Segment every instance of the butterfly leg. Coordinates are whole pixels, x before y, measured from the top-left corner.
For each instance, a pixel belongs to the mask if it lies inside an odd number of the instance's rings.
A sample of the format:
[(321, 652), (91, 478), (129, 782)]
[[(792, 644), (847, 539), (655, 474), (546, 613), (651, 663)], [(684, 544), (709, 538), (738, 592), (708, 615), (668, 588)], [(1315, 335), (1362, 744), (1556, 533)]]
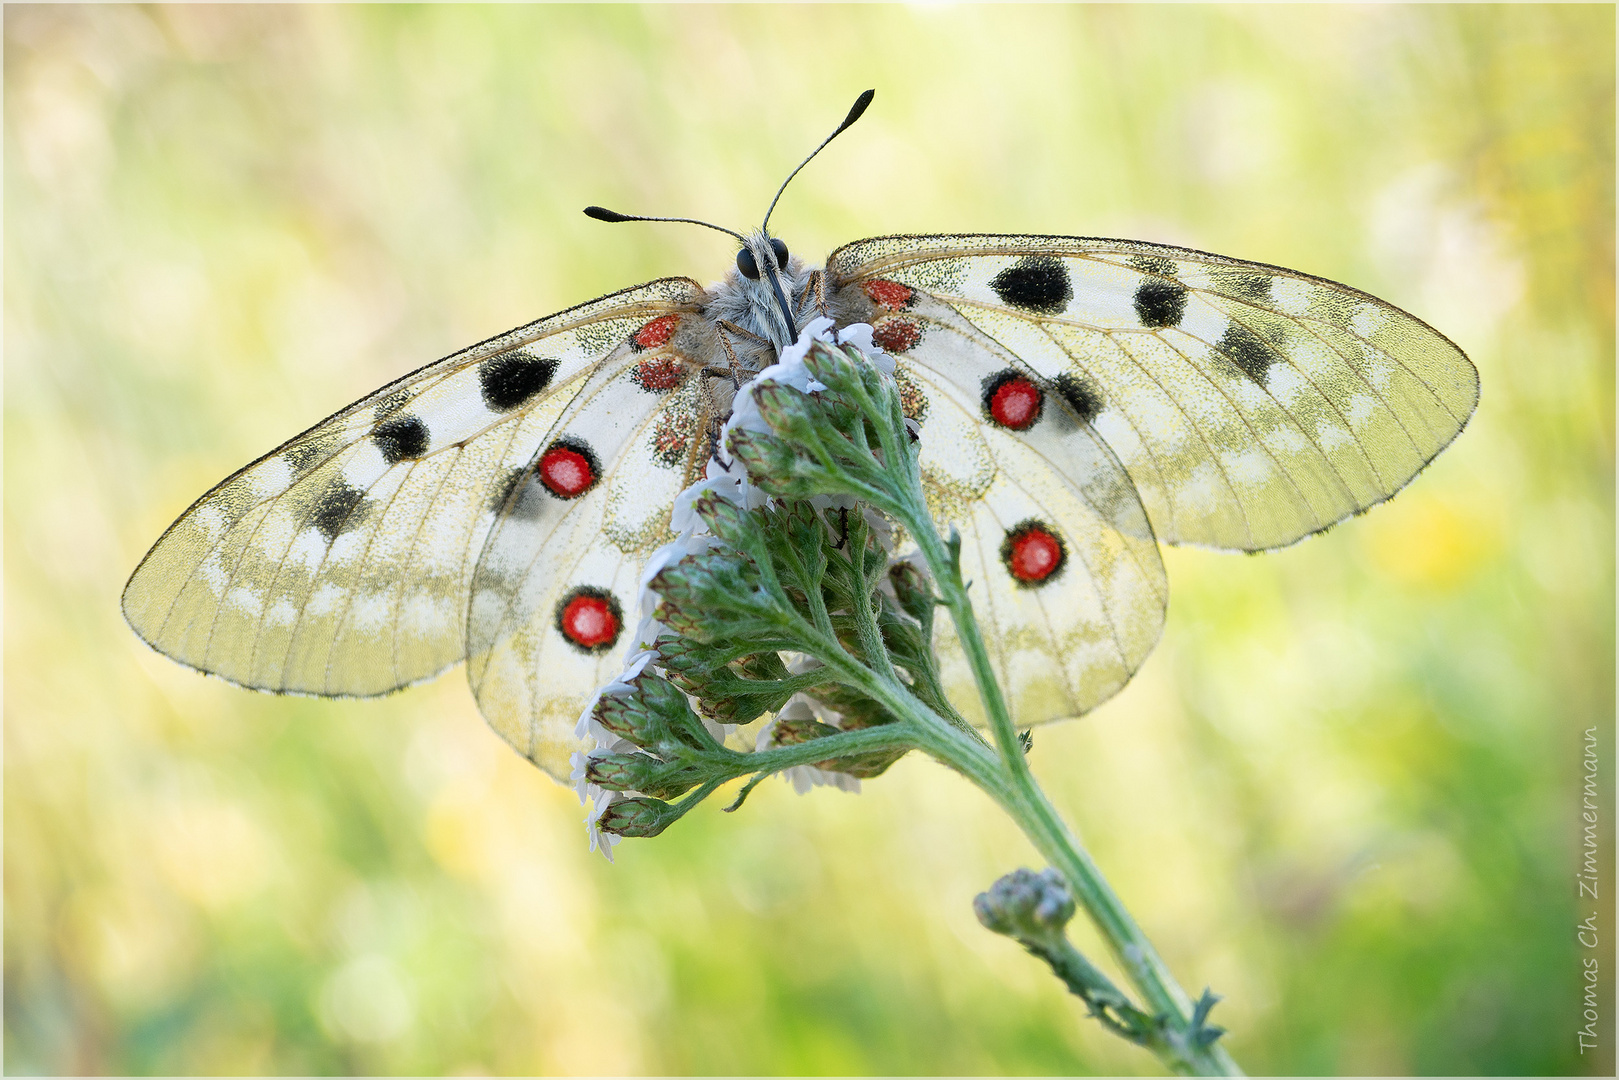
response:
[(817, 317), (830, 317), (829, 302), (824, 271), (812, 271), (799, 302), (800, 312), (807, 303)]
[(742, 381), (741, 374), (745, 374), (748, 380), (766, 365), (746, 363), (739, 359), (728, 337), (729, 334), (735, 334), (739, 337), (746, 339), (751, 350), (755, 354), (765, 350), (773, 351), (774, 347), (769, 340), (751, 332), (740, 326), (726, 320), (717, 320), (715, 325), (720, 331), (719, 337), (737, 373), (735, 377), (739, 389)]
[(723, 426), (723, 418), (716, 417), (710, 421), (708, 433), (709, 451), (708, 458), (725, 471), (729, 471), (733, 462), (726, 458), (723, 452), (721, 437)]
[(847, 546), (849, 538), (849, 527), (848, 522), (849, 508), (845, 507), (839, 509), (841, 536), (835, 546), (835, 550), (842, 550)]

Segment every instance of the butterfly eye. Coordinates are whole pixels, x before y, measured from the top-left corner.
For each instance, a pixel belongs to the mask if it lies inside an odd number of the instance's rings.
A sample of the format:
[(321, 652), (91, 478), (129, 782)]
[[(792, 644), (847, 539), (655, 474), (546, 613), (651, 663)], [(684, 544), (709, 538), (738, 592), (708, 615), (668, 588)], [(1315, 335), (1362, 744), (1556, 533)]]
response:
[(754, 256), (750, 248), (745, 247), (739, 251), (736, 260), (739, 271), (747, 279), (757, 281), (760, 276), (758, 267)]
[(770, 243), (778, 269), (786, 270), (789, 256), (788, 248), (782, 240), (771, 238)]

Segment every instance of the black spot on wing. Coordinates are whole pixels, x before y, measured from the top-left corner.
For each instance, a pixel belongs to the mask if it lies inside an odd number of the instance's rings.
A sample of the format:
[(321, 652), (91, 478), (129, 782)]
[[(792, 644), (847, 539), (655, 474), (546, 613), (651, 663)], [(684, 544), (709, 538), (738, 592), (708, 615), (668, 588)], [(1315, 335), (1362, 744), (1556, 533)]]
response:
[(420, 458), (425, 452), (430, 442), (428, 429), (420, 418), (411, 415), (387, 421), (377, 427), (371, 436), (386, 462), (391, 465), (403, 460)]
[(1184, 314), (1187, 301), (1187, 289), (1178, 282), (1150, 276), (1144, 278), (1134, 294), (1134, 307), (1141, 324), (1145, 327), (1156, 329), (1178, 325)]
[(513, 352), (494, 357), (482, 364), (479, 370), (480, 385), (484, 402), (491, 411), (506, 412), (520, 407), (548, 386), (555, 373), (557, 363), (554, 359), (537, 357), (523, 352)]
[(1174, 277), (1177, 273), (1176, 263), (1162, 256), (1136, 255), (1129, 260), (1129, 264), (1135, 269), (1144, 274), (1159, 277)]
[(281, 455), (290, 467), (295, 477), (300, 477), (330, 457), (338, 447), (333, 441), (326, 439), (316, 439), (286, 448)]
[(505, 508), (509, 499), (516, 487), (530, 472), (526, 467), (512, 467), (501, 474), (490, 487), (487, 508), (498, 514)]
[(490, 490), (489, 509), (498, 516), (503, 514), (507, 517), (522, 521), (536, 521), (555, 505), (531, 468), (524, 467), (511, 469), (501, 477)]
[(379, 421), (385, 420), (409, 403), (412, 397), (411, 392), (407, 389), (400, 389), (389, 394), (377, 402), (373, 407), (373, 415)]
[(1261, 386), (1266, 386), (1269, 368), (1278, 358), (1274, 351), (1256, 335), (1233, 321), (1228, 326), (1217, 347), (1243, 374)]
[(320, 497), (309, 521), (330, 543), (343, 533), (358, 525), (363, 518), (362, 502), (363, 492), (349, 485), (341, 479), (335, 479)]
[(1038, 314), (1053, 315), (1062, 313), (1073, 296), (1071, 280), (1066, 266), (1060, 259), (1050, 256), (1028, 256), (1003, 270), (990, 282), (990, 287), (1002, 301), (1012, 307)]
[(1090, 424), (1106, 405), (1099, 386), (1090, 379), (1065, 372), (1057, 376), (1054, 382), (1055, 389), (1083, 423)]
[(1249, 302), (1267, 304), (1272, 302), (1273, 278), (1268, 274), (1244, 271), (1221, 274), (1215, 277), (1215, 284), (1230, 295)]

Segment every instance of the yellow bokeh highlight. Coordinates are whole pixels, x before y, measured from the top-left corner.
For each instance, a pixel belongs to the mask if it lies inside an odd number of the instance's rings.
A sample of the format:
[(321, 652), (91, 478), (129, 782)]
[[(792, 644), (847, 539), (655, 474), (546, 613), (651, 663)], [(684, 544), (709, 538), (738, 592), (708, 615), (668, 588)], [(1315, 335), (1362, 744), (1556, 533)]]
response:
[(1481, 507), (1458, 505), (1456, 501), (1416, 491), (1383, 508), (1367, 521), (1361, 536), (1375, 566), (1403, 585), (1448, 590), (1463, 585), (1498, 556), (1505, 539), (1501, 522)]

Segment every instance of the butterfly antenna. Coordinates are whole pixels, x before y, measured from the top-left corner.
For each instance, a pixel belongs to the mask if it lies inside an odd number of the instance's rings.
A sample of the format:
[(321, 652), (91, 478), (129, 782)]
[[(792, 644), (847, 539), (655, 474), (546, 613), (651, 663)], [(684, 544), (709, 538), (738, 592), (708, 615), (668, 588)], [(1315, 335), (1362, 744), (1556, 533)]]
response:
[(776, 205), (785, 189), (799, 171), (835, 138), (859, 119), (869, 106), (875, 95), (875, 89), (868, 89), (859, 96), (842, 122), (784, 181), (771, 203), (761, 227), (761, 232), (765, 229)]
[(699, 225), (725, 233), (746, 244), (746, 238), (738, 232), (700, 220), (674, 217), (656, 217), (621, 214), (599, 206), (592, 205), (585, 208), (584, 213), (593, 219), (611, 223), (636, 221), (689, 223)]

